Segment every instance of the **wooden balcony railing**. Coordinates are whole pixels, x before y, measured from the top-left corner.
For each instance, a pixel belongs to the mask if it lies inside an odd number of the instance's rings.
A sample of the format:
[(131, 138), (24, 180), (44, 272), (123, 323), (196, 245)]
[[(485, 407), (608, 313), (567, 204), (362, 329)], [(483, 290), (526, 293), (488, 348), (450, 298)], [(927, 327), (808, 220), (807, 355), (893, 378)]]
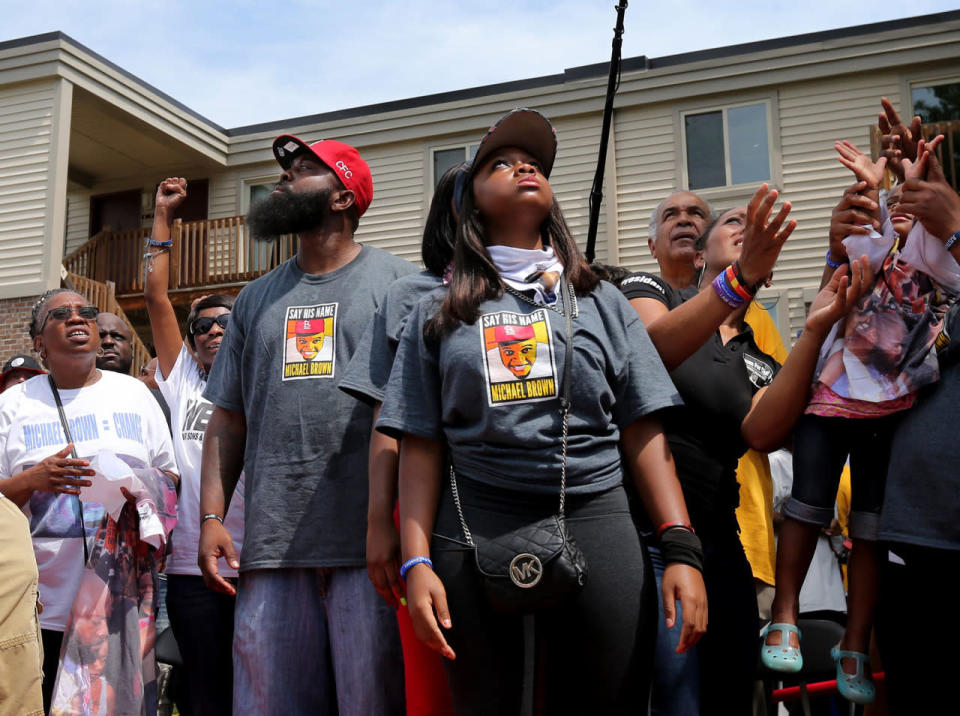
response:
[(125, 313), (116, 299), (114, 286), (112, 282), (100, 282), (72, 272), (68, 272), (68, 279), (74, 289), (78, 291), (102, 312), (114, 313), (127, 323), (131, 330), (133, 357), (131, 371), (133, 376), (138, 376), (141, 368), (151, 360), (151, 354), (139, 337)]
[[(191, 222), (174, 221), (172, 232), (170, 289), (202, 289), (241, 284), (265, 274), (296, 253), (296, 237), (288, 236), (269, 241), (254, 241), (247, 229), (243, 215), (225, 218)], [(114, 281), (118, 297), (142, 294), (144, 286), (144, 248), (149, 228), (117, 232), (103, 230), (64, 259), (64, 266), (69, 272), (101, 282)]]

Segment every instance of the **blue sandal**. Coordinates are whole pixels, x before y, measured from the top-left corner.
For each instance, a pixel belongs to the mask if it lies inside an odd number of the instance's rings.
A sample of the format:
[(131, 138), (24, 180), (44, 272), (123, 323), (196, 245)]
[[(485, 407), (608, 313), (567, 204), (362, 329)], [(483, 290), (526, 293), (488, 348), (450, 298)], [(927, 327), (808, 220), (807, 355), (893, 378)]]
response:
[[(869, 659), (868, 655), (860, 652), (844, 650), (839, 649), (839, 644), (831, 649), (831, 656), (836, 663), (836, 674), (837, 686), (839, 694), (851, 702), (861, 705), (867, 705), (873, 703), (875, 696), (875, 687), (871, 679), (865, 675), (865, 665)], [(843, 671), (842, 662), (843, 658), (853, 658), (856, 663), (856, 671), (853, 675)]]
[[(795, 633), (799, 642), (801, 635), (799, 630), (795, 625), (787, 623), (773, 623), (765, 627), (761, 635), (764, 640), (761, 652), (761, 661), (766, 668), (775, 671), (793, 673), (801, 671), (803, 667), (803, 659), (799, 647), (795, 647), (790, 644), (789, 634)], [(766, 645), (766, 637), (772, 632), (781, 632), (781, 643), (776, 645)]]

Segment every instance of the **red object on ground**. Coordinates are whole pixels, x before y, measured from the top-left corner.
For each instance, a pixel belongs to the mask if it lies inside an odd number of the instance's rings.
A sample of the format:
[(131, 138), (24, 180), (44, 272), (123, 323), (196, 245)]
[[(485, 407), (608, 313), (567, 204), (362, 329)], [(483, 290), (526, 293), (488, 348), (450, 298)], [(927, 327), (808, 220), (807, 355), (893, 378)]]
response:
[[(774, 690), (771, 696), (771, 700), (775, 703), (800, 700), (801, 696), (801, 690), (800, 686), (795, 686)], [(819, 695), (833, 693), (837, 692), (836, 680), (831, 680), (827, 681), (817, 682), (807, 684), (806, 688), (809, 696), (813, 697)], [(874, 683), (882, 682), (885, 678), (885, 672), (878, 672), (872, 675)]]
[[(401, 606), (397, 611), (397, 617), (404, 663), (407, 716), (455, 716), (446, 676), (443, 666), (443, 657), (423, 644), (415, 634), (407, 606)], [(399, 528), (398, 512), (395, 508), (394, 519)]]

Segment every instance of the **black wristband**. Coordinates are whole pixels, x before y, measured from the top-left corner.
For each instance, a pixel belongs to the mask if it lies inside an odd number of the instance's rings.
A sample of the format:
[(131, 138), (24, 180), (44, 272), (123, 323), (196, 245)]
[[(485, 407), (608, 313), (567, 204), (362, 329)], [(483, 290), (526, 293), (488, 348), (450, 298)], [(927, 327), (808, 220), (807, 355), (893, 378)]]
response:
[(669, 528), (660, 537), (660, 549), (664, 563), (682, 563), (695, 568), (699, 571), (703, 572), (703, 551), (699, 537), (690, 530), (681, 528)]

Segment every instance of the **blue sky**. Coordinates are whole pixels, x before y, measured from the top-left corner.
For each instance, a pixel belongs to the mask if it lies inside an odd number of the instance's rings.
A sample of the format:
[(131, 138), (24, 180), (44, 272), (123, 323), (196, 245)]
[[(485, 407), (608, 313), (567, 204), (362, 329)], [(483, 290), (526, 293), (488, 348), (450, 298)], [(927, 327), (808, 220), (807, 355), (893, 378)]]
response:
[[(59, 30), (222, 126), (231, 127), (554, 73), (566, 68), (609, 60), (616, 0), (406, 0), (397, 3), (384, 0), (279, 0), (273, 2), (182, 0), (0, 0), (0, 41)], [(957, 3), (929, 0), (891, 4), (888, 9), (849, 0), (752, 0), (736, 4), (736, 10), (714, 0), (677, 0), (657, 2), (634, 0), (627, 9), (623, 55), (651, 57), (956, 9)]]

